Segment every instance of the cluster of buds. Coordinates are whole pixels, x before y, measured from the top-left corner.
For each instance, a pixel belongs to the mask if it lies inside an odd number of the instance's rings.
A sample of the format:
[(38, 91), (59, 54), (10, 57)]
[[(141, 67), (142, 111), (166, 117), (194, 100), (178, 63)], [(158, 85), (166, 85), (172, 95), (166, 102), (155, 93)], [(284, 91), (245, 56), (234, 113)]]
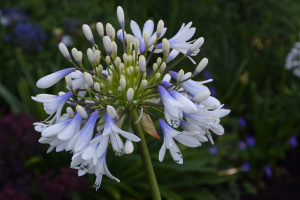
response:
[[(154, 33), (154, 23), (150, 20), (146, 21), (142, 33), (136, 22), (131, 21), (130, 25), (133, 35), (126, 34), (124, 13), (122, 7), (117, 7), (117, 14), (121, 29), (117, 31), (117, 37), (120, 41), (115, 40), (116, 31), (110, 23), (106, 24), (106, 30), (101, 22), (96, 23), (96, 28), (103, 46), (103, 52), (97, 46), (91, 28), (86, 24), (82, 26), (83, 33), (92, 46), (87, 49), (87, 56), (91, 66), (83, 66), (82, 60), (83, 54), (75, 48), (70, 51), (75, 61), (73, 61), (67, 48), (62, 42), (58, 47), (63, 55), (73, 66), (41, 78), (37, 83), (37, 87), (47, 89), (65, 77), (68, 93), (60, 92), (58, 96), (43, 94), (32, 97), (35, 101), (43, 103), (45, 110), (50, 116), (46, 121), (35, 123), (35, 129), (42, 133), (39, 142), (51, 144), (48, 153), (54, 149), (58, 152), (64, 150), (73, 152), (71, 167), (77, 169), (79, 176), (93, 172), (96, 176), (95, 188), (99, 188), (103, 174), (117, 181), (120, 181), (110, 174), (106, 165), (106, 153), (110, 144), (117, 156), (132, 153), (134, 149), (133, 142), (139, 142), (140, 138), (129, 132), (131, 124), (141, 123), (142, 128), (154, 138), (160, 139), (152, 119), (157, 119), (162, 130), (164, 138), (163, 144), (159, 154), (159, 161), (163, 160), (166, 150), (169, 150), (174, 161), (179, 164), (183, 164), (183, 157), (174, 139), (189, 147), (197, 147), (209, 140), (213, 143), (211, 131), (219, 135), (223, 134), (224, 130), (220, 123), (220, 118), (227, 115), (230, 111), (223, 108), (219, 101), (210, 95), (210, 90), (203, 84), (213, 80), (198, 82), (191, 80), (205, 68), (208, 63), (208, 59), (204, 58), (195, 69), (193, 73), (189, 72), (185, 73), (183, 69), (178, 72), (170, 71), (186, 57), (195, 62), (190, 56), (196, 56), (205, 40), (201, 37), (192, 43), (187, 41), (192, 38), (195, 32), (195, 28), (191, 27), (192, 23), (183, 24), (177, 34), (169, 39), (163, 38), (161, 43), (158, 43), (167, 30), (164, 26), (164, 22), (160, 20)], [(149, 62), (155, 52), (162, 54), (152, 65), (153, 71), (145, 69), (151, 68)], [(171, 65), (168, 64), (180, 54), (184, 54), (179, 60)], [(132, 121), (132, 112), (136, 112), (140, 115), (136, 120)], [(69, 104), (64, 115), (62, 111), (65, 104)], [(174, 129), (180, 126), (185, 131), (181, 132)], [(126, 138), (125, 145), (119, 135)], [(161, 118), (152, 113), (162, 113)], [(117, 43), (120, 43), (123, 48), (119, 49)]]

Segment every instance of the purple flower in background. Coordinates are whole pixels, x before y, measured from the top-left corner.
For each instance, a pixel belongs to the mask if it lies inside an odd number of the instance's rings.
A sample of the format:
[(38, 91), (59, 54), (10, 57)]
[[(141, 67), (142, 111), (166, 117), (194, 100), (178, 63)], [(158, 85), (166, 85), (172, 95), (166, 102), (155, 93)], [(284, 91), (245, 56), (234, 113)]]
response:
[(245, 127), (246, 126), (246, 122), (244, 118), (243, 117), (239, 117), (238, 120), (239, 124), (241, 127)]
[(296, 148), (298, 144), (296, 136), (292, 135), (288, 140), (289, 145), (295, 148)]
[(211, 96), (216, 97), (217, 97), (217, 93), (214, 87), (212, 85), (210, 88), (209, 86), (210, 93), (211, 91)]
[(81, 20), (70, 18), (66, 18), (65, 21), (65, 29), (71, 33), (71, 34), (76, 35), (80, 32), (81, 32), (81, 28), (82, 24)]
[(212, 154), (217, 154), (218, 152), (218, 147), (214, 146), (216, 147), (213, 147), (209, 148), (209, 153)]
[(42, 29), (39, 25), (32, 25), (28, 23), (21, 23), (19, 24), (18, 24), (15, 30), (14, 37), (15, 44), (23, 48), (21, 49), (28, 50), (36, 50), (40, 49), (40, 44), (41, 40), (45, 39), (45, 37), (44, 33)]
[(246, 140), (248, 145), (251, 147), (255, 146), (256, 142), (256, 140), (254, 136), (247, 136)]
[(25, 13), (22, 8), (16, 7), (14, 8), (4, 8), (1, 17), (1, 24), (4, 26), (13, 26), (19, 23), (22, 23), (28, 21), (29, 18), (28, 17)]
[(245, 150), (246, 148), (246, 143), (244, 141), (240, 141), (239, 144), (240, 151), (241, 150)]
[(245, 162), (242, 164), (242, 168), (245, 170), (243, 171), (249, 172), (251, 170), (251, 166), (248, 162)]
[(210, 71), (209, 73), (206, 69), (204, 72), (203, 70), (203, 75), (205, 79), (212, 79), (213, 78), (211, 74), (210, 75)]
[(263, 168), (265, 168), (265, 172), (266, 176), (270, 178), (271, 176), (272, 178), (272, 171), (270, 166), (268, 165), (267, 165)]

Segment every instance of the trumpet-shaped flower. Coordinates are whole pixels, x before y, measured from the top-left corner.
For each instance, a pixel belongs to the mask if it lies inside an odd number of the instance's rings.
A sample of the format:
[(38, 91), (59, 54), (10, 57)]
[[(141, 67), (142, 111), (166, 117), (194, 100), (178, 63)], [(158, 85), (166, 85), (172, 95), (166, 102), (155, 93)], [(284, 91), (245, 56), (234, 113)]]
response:
[(183, 163), (183, 157), (177, 145), (174, 140), (175, 139), (182, 144), (189, 147), (197, 147), (201, 145), (198, 140), (188, 135), (189, 134), (196, 134), (192, 132), (181, 132), (177, 131), (170, 127), (167, 123), (160, 119), (159, 120), (159, 124), (163, 132), (164, 136), (164, 141), (162, 146), (159, 152), (159, 161), (163, 162), (162, 161), (165, 155), (166, 149), (169, 149), (171, 155), (173, 159), (176, 163), (181, 164)]

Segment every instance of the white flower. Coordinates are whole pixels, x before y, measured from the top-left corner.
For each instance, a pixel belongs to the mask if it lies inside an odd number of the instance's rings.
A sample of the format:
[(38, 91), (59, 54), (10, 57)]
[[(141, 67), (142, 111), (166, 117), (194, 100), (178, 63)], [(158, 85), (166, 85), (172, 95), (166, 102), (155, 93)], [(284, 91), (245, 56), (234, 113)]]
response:
[[(140, 140), (140, 138), (139, 138), (133, 134), (122, 130), (119, 128), (117, 126), (113, 120), (108, 113), (106, 113), (106, 117), (105, 126), (103, 132), (101, 136), (92, 140), (89, 145), (93, 145), (98, 143), (99, 141), (101, 145), (102, 140), (107, 140), (110, 138), (111, 143), (116, 155), (123, 155), (124, 153), (124, 144), (123, 142), (118, 134), (118, 133), (124, 137), (130, 140), (135, 142), (139, 142)], [(98, 149), (97, 151), (97, 155), (102, 153), (98, 153)]]
[(207, 58), (203, 58), (198, 65), (195, 70), (193, 74), (193, 76), (195, 76), (199, 74), (207, 65), (208, 63), (208, 59)]
[(81, 130), (74, 148), (74, 151), (78, 152), (81, 151), (88, 145), (92, 138), (96, 121), (99, 114), (99, 113), (100, 112), (97, 111), (93, 112), (88, 120), (84, 126), (82, 130)]
[(50, 125), (51, 124), (55, 122), (55, 120), (60, 123), (61, 119), (61, 111), (64, 105), (73, 95), (74, 94), (70, 91), (64, 94), (65, 95), (60, 96), (45, 94), (40, 94), (35, 97), (32, 97), (32, 99), (38, 102), (43, 103), (44, 109), (46, 112), (46, 113), (51, 115), (52, 116), (56, 112), (55, 117), (48, 121)]
[(48, 88), (52, 86), (62, 79), (63, 78), (68, 75), (73, 71), (74, 71), (74, 68), (68, 68), (56, 72), (46, 76), (42, 78), (37, 81), (36, 86), (39, 88)]
[(111, 56), (112, 54), (112, 44), (111, 40), (108, 36), (104, 36), (103, 38), (103, 42), (105, 49), (107, 53), (107, 54)]
[[(212, 81), (212, 79), (209, 80), (201, 82), (198, 82), (191, 80), (186, 81), (180, 84), (180, 88), (181, 87), (188, 91), (191, 96), (194, 97), (203, 92), (209, 91), (208, 87), (207, 87), (202, 84)], [(200, 102), (205, 106), (210, 107), (212, 106), (216, 108), (220, 106), (221, 105), (219, 101), (215, 98), (211, 96), (208, 97), (208, 98)], [(170, 74), (176, 81), (177, 79), (177, 75), (179, 75), (175, 72), (171, 71)], [(182, 80), (184, 80), (188, 78), (184, 76)]]
[(172, 126), (176, 128), (179, 126), (179, 119), (183, 117), (182, 112), (182, 110), (185, 106), (181, 103), (172, 97), (164, 87), (159, 85), (158, 88), (160, 95), (164, 105), (164, 112), (167, 122)]
[(173, 139), (174, 138), (175, 139), (182, 144), (189, 147), (197, 147), (201, 145), (199, 141), (197, 139), (185, 134), (189, 134), (189, 132), (185, 132), (187, 133), (177, 131), (172, 128), (166, 123), (163, 120), (159, 119), (159, 124), (163, 132), (164, 136), (164, 142), (159, 152), (159, 161), (163, 162), (162, 161), (165, 155), (166, 149), (169, 149), (171, 155), (173, 159), (176, 163), (181, 164), (183, 163), (183, 157), (177, 145)]
[[(150, 38), (148, 42), (150, 42), (153, 37), (156, 36), (156, 32), (153, 33), (154, 28), (154, 24), (153, 21), (149, 20), (146, 21), (143, 28), (143, 32), (141, 34), (141, 31), (138, 25), (135, 21), (131, 20), (130, 26), (132, 31), (134, 35), (135, 36), (131, 36), (131, 43), (134, 44), (134, 42), (137, 38), (139, 40), (140, 44), (140, 49), (139, 49), (141, 53), (145, 51), (145, 43), (143, 37), (145, 33), (149, 33), (147, 34), (151, 37)], [(161, 38), (165, 33), (167, 29), (168, 28), (163, 28), (159, 38)], [(153, 45), (148, 45), (148, 49)]]

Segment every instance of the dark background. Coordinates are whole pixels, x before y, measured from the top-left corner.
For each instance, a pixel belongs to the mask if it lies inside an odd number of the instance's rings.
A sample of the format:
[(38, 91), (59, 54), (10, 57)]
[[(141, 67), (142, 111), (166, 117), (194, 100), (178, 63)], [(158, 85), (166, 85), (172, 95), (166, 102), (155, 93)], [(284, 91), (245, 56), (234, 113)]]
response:
[[(197, 30), (194, 38), (204, 37), (206, 41), (195, 59), (198, 63), (204, 56), (210, 60), (206, 70), (194, 79), (203, 80), (213, 76), (214, 81), (208, 84), (213, 94), (233, 112), (220, 121), (225, 128), (225, 134), (216, 138), (215, 146), (205, 143), (195, 150), (180, 145), (184, 159), (184, 165), (176, 165), (168, 154), (161, 164), (158, 160), (158, 154), (162, 141), (147, 136), (147, 141), (161, 193), (164, 199), (172, 200), (195, 199), (300, 199), (299, 186), (299, 148), (296, 143), (299, 131), (300, 110), (299, 106), (300, 92), (299, 78), (293, 73), (294, 69), (286, 70), (285, 65), (287, 55), (299, 39), (300, 25), (300, 3), (295, 0), (276, 1), (272, 0), (257, 1), (249, 0), (226, 1), (220, 0), (212, 1), (208, 0), (174, 1), (158, 0), (146, 1), (110, 1), (92, 0), (84, 1), (58, 0), (44, 1), (40, 0), (6, 1), (0, 0), (1, 19), (0, 38), (0, 61), (1, 65), (0, 82), (0, 199), (75, 199), (150, 199), (145, 176), (136, 146), (133, 154), (117, 158), (110, 152), (107, 163), (112, 174), (121, 180), (120, 184), (104, 177), (99, 191), (89, 188), (95, 180), (94, 174), (78, 178), (76, 170), (69, 169), (71, 155), (67, 152), (45, 154), (48, 146), (37, 143), (40, 134), (34, 131), (32, 123), (47, 118), (42, 106), (32, 101), (30, 97), (42, 93), (56, 94), (65, 88), (64, 80), (47, 90), (36, 89), (35, 83), (38, 79), (48, 74), (70, 66), (61, 54), (57, 46), (63, 36), (69, 35), (73, 42), (68, 48), (76, 47), (85, 53), (89, 45), (81, 30), (81, 24), (90, 24), (97, 44), (101, 44), (94, 25), (99, 21), (104, 24), (111, 23), (117, 31), (119, 27), (116, 11), (118, 5), (122, 6), (125, 12), (126, 30), (130, 34), (130, 20), (136, 21), (141, 27), (146, 20), (151, 19), (156, 24), (161, 18), (168, 29), (165, 37), (170, 38), (178, 31), (182, 24), (192, 21)], [(194, 70), (195, 66), (190, 61), (186, 60), (175, 69), (183, 68), (186, 72)], [(89, 62), (84, 55), (84, 63)]]

